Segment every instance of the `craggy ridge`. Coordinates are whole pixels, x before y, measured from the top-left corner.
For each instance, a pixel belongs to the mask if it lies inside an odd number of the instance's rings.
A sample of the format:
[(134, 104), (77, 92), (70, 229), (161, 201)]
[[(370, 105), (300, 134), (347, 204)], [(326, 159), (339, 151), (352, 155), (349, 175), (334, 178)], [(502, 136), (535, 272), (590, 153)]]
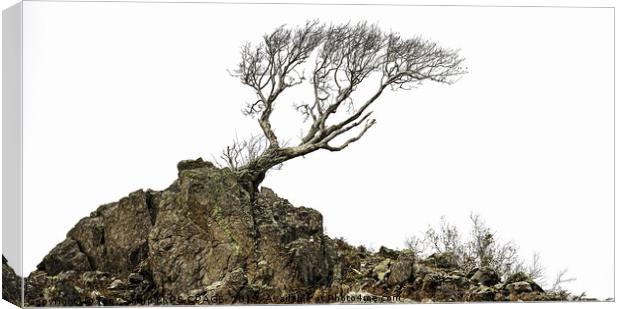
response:
[[(439, 302), (470, 301), (535, 301), (564, 300), (565, 295), (546, 292), (524, 273), (517, 273), (503, 282), (491, 268), (475, 269), (467, 274), (461, 271), (450, 251), (419, 259), (409, 250), (398, 251), (383, 247), (377, 252), (370, 252), (362, 247), (354, 247), (339, 239), (332, 239), (323, 234), (322, 214), (310, 208), (294, 206), (264, 186), (254, 197), (241, 186), (235, 173), (199, 159), (183, 161), (178, 164), (178, 178), (164, 191), (139, 190), (116, 202), (104, 205), (79, 221), (67, 234), (67, 238), (55, 247), (25, 280), (25, 304), (34, 306), (247, 303), (402, 302), (428, 301)], [(3, 281), (9, 267), (3, 262)]]

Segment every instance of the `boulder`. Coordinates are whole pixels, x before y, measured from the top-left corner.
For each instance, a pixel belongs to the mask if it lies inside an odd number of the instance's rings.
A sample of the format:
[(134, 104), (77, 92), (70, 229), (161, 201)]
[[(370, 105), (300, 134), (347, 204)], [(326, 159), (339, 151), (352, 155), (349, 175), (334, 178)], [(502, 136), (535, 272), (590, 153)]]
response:
[(380, 281), (383, 281), (390, 272), (390, 268), (391, 260), (392, 259), (386, 258), (373, 268), (373, 273), (375, 277), (376, 278)]
[(400, 254), (400, 252), (396, 250), (390, 249), (384, 246), (382, 246), (379, 248), (378, 255), (385, 258), (389, 258), (393, 260), (397, 259)]
[(500, 278), (496, 271), (489, 267), (483, 267), (476, 270), (473, 275), (470, 279), (474, 282), (486, 286), (492, 286), (500, 282)]
[(505, 282), (507, 284), (523, 281), (528, 282), (532, 281), (531, 277), (527, 274), (524, 272), (516, 272), (516, 273), (509, 275)]
[(415, 256), (412, 254), (402, 253), (404, 254), (399, 255), (395, 262), (390, 266), (390, 275), (387, 282), (391, 285), (400, 285), (406, 282), (414, 279), (414, 272)]
[(177, 165), (177, 169), (180, 177), (180, 173), (185, 170), (190, 170), (204, 168), (215, 168), (215, 167), (211, 162), (203, 161), (202, 157), (194, 160), (186, 160), (180, 161)]
[(495, 288), (486, 286), (479, 286), (467, 292), (465, 299), (467, 301), (491, 301), (495, 300), (497, 292)]
[(87, 271), (91, 270), (91, 266), (87, 256), (82, 252), (77, 242), (71, 238), (67, 238), (62, 242), (52, 249), (52, 251), (45, 256), (42, 262), (37, 265), (37, 269), (45, 271), (51, 275), (55, 275), (63, 271), (69, 270), (82, 271)]
[(426, 264), (439, 268), (458, 268), (458, 261), (455, 254), (449, 251), (445, 252), (435, 253), (429, 256), (426, 260)]
[(517, 282), (511, 283), (506, 285), (507, 290), (511, 293), (515, 294), (528, 293), (533, 291), (531, 286), (530, 283), (523, 281), (519, 281), (521, 282)]

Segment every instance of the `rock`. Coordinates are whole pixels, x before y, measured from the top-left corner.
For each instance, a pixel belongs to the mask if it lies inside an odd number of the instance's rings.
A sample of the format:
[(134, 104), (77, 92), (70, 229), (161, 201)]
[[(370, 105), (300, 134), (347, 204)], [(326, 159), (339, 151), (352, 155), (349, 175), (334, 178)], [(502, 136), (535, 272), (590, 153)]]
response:
[(466, 294), (465, 299), (468, 301), (491, 301), (495, 300), (496, 295), (497, 291), (493, 288), (488, 286), (479, 286), (470, 291)]
[(22, 278), (17, 275), (16, 274), (11, 266), (9, 266), (6, 258), (2, 254), (2, 298), (7, 301), (17, 306), (22, 307), (22, 295), (21, 290), (22, 282)]
[(190, 170), (204, 168), (214, 168), (214, 166), (211, 162), (203, 161), (202, 157), (195, 160), (186, 160), (180, 161), (177, 165), (177, 169), (179, 173), (179, 177), (182, 171), (186, 170)]
[(423, 277), (421, 289), (423, 291), (430, 292), (434, 292), (442, 285), (444, 281), (444, 277), (442, 273), (430, 272)]
[(208, 298), (221, 297), (220, 303), (231, 304), (236, 302), (242, 297), (241, 293), (242, 289), (246, 286), (248, 280), (243, 269), (236, 269), (229, 273), (228, 273), (222, 281), (218, 281), (213, 283), (206, 288)]
[(85, 290), (75, 285), (81, 277), (76, 271), (64, 271), (54, 276), (49, 276), (43, 271), (36, 271), (31, 273), (25, 282), (25, 303), (29, 306), (51, 306), (55, 305), (66, 306), (76, 306), (89, 305), (89, 299), (82, 296)]
[(414, 279), (413, 269), (415, 261), (415, 256), (412, 254), (401, 254), (394, 263), (390, 266), (390, 275), (387, 282), (391, 285), (400, 285), (410, 280)]
[(534, 293), (535, 292), (545, 293), (544, 289), (539, 285), (532, 280), (533, 281), (529, 282), (531, 287)]
[(235, 175), (229, 170), (205, 169), (201, 167), (195, 169), (184, 169), (176, 185), (162, 194), (158, 209), (157, 219), (148, 236), (148, 256), (155, 285), (159, 288), (160, 292), (175, 295), (205, 286), (223, 279), (227, 273), (244, 265), (254, 264), (254, 232), (249, 194), (245, 193), (238, 184)]
[(400, 253), (401, 252), (392, 249), (386, 248), (388, 247), (381, 246), (378, 252), (378, 255), (385, 258), (389, 258), (393, 260), (397, 259)]
[(142, 282), (144, 279), (145, 278), (141, 275), (137, 273), (130, 273), (128, 277), (129, 282), (135, 284)]
[(81, 276), (81, 281), (86, 284), (96, 284), (100, 282), (109, 280), (110, 278), (109, 274), (104, 272), (98, 271), (86, 271), (88, 272), (83, 272)]
[[(163, 191), (139, 190), (116, 202), (103, 205), (81, 220), (68, 232), (67, 237), (48, 253), (35, 271), (25, 279), (25, 304), (29, 306), (43, 306), (55, 304), (78, 306), (181, 305), (235, 303), (336, 303), (335, 296), (358, 295), (387, 296), (400, 295), (408, 301), (438, 301), (491, 300), (497, 295), (509, 294), (507, 286), (471, 286), (468, 279), (459, 268), (455, 255), (450, 252), (437, 253), (421, 261), (416, 260), (412, 252), (382, 248), (376, 253), (347, 244), (343, 239), (332, 239), (323, 234), (323, 217), (314, 209), (294, 206), (264, 186), (258, 192), (244, 185), (236, 173), (226, 168), (220, 169), (201, 159), (183, 161), (177, 164), (179, 178)], [(541, 292), (533, 282), (528, 282), (533, 293), (521, 293), (518, 299), (553, 300), (564, 296)], [(3, 282), (7, 288), (19, 280), (3, 260)], [(497, 280), (491, 273), (478, 270), (472, 275), (476, 282), (491, 284)], [(509, 287), (515, 291), (527, 290), (518, 284)]]
[(506, 287), (510, 293), (516, 294), (527, 293), (532, 292), (532, 288), (529, 282), (521, 281), (520, 282), (516, 282), (512, 283), (506, 285)]
[[(257, 207), (253, 209), (257, 233), (261, 236), (257, 243), (263, 263), (262, 271), (257, 273), (257, 277), (263, 280), (268, 278), (269, 285), (277, 289), (284, 289), (291, 287), (302, 290), (309, 295), (319, 286), (329, 284), (333, 265), (330, 248), (323, 233), (322, 215), (315, 210), (304, 207), (294, 207), (288, 200), (280, 198), (270, 189), (263, 187), (257, 197), (256, 203)], [(249, 278), (254, 279), (250, 271)]]
[(511, 275), (507, 278), (505, 283), (508, 284), (516, 282), (524, 281), (527, 282), (533, 281), (532, 280), (529, 275), (528, 275), (524, 272), (517, 272)]
[(435, 253), (430, 256), (426, 260), (426, 264), (428, 264), (438, 268), (457, 268), (458, 264), (456, 256), (454, 253), (447, 251), (448, 252)]
[(112, 282), (108, 287), (108, 289), (112, 290), (116, 289), (120, 289), (125, 287), (125, 283), (121, 280), (119, 279), (117, 279), (113, 281)]
[(496, 271), (493, 269), (489, 267), (482, 267), (476, 271), (470, 279), (476, 283), (487, 286), (492, 286), (500, 282), (500, 278)]
[(383, 281), (388, 274), (390, 273), (390, 269), (391, 259), (387, 258), (386, 258), (376, 266), (373, 269), (374, 276), (380, 281)]
[[(83, 219), (73, 228), (68, 233), (68, 239), (74, 239), (83, 253), (87, 256), (93, 270), (98, 270), (112, 273), (130, 271), (142, 261), (148, 255), (148, 235), (152, 226), (150, 208), (154, 205), (148, 205), (149, 196), (144, 190), (139, 190), (122, 199), (117, 202), (104, 205), (100, 207), (88, 217)], [(72, 268), (61, 268), (66, 271)]]
[(453, 285), (455, 288), (455, 290), (467, 289), (469, 286), (469, 281), (466, 277), (458, 275), (453, 274), (451, 275), (447, 275), (444, 280), (448, 283)]
[[(322, 284), (326, 284), (329, 271), (329, 266), (324, 257), (322, 245), (317, 240), (316, 242), (311, 239), (297, 239), (289, 244), (289, 256), (288, 260), (292, 262), (290, 269), (288, 272), (292, 276), (286, 280), (281, 281), (295, 285), (299, 287), (317, 287)], [(284, 261), (277, 261), (278, 264)], [(287, 267), (282, 269), (288, 269)], [(277, 286), (280, 284), (274, 284)]]
[(91, 270), (91, 266), (87, 256), (82, 252), (78, 244), (78, 242), (71, 238), (67, 238), (53, 249), (49, 254), (45, 256), (42, 262), (37, 265), (37, 269), (45, 271), (51, 275), (55, 275), (63, 271), (69, 270), (82, 271), (87, 271)]

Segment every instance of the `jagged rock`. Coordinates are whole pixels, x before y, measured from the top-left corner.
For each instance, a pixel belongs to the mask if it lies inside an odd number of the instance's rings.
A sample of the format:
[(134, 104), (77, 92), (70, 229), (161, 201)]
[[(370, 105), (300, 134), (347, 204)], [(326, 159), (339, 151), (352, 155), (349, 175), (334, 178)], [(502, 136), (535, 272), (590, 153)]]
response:
[(397, 259), (400, 254), (400, 252), (399, 251), (387, 248), (388, 247), (381, 246), (378, 252), (378, 255), (381, 256), (385, 258), (389, 258), (393, 260)]
[(458, 266), (457, 259), (454, 253), (449, 251), (444, 252), (435, 253), (428, 257), (426, 261), (428, 265), (429, 264), (435, 267), (442, 268), (457, 268)]
[(430, 273), (426, 275), (425, 275), (422, 280), (422, 285), (421, 289), (424, 291), (433, 291), (435, 290), (441, 285), (442, 281), (442, 277), (440, 273)]
[(22, 278), (17, 275), (14, 271), (12, 267), (8, 265), (7, 259), (2, 254), (2, 298), (7, 301), (17, 306), (21, 307), (22, 303), (21, 289), (22, 283)]
[(107, 272), (95, 271), (88, 271), (82, 273), (80, 280), (86, 284), (95, 284), (102, 281), (106, 281), (110, 279), (110, 274), (106, 273)]
[(539, 285), (536, 283), (532, 281), (533, 282), (529, 282), (531, 287), (534, 292), (536, 292), (545, 293), (544, 289)]
[(222, 281), (217, 281), (206, 287), (206, 294), (208, 298), (220, 297), (220, 302), (230, 304), (234, 303), (243, 298), (240, 292), (244, 289), (248, 281), (244, 271), (241, 269), (236, 269), (229, 273), (228, 273)]
[(87, 256), (81, 251), (80, 247), (76, 241), (68, 237), (66, 240), (62, 242), (54, 248), (52, 250), (37, 267), (37, 269), (45, 271), (51, 275), (55, 275), (63, 271), (69, 270), (82, 271), (86, 271), (91, 270), (91, 266)]
[[(67, 234), (67, 238), (55, 247), (26, 279), (25, 302), (29, 306), (72, 305), (179, 305), (235, 303), (274, 303), (337, 302), (336, 296), (357, 295), (378, 296), (399, 295), (403, 301), (423, 301), (503, 300), (511, 299), (511, 291), (527, 291), (521, 280), (506, 285), (488, 286), (472, 284), (459, 268), (456, 258), (452, 252), (438, 253), (417, 261), (411, 251), (394, 250), (383, 247), (376, 253), (347, 244), (343, 239), (331, 239), (323, 234), (323, 219), (320, 213), (310, 208), (294, 206), (266, 187), (256, 192), (241, 184), (237, 174), (227, 168), (219, 169), (199, 158), (178, 163), (178, 178), (164, 191), (139, 190), (116, 202), (104, 205), (76, 224)], [(518, 299), (553, 300), (559, 297), (542, 291), (534, 282), (526, 281), (532, 292), (520, 292)], [(490, 285), (499, 280), (491, 272), (479, 270), (471, 275), (471, 282)]]
[[(529, 290), (533, 292), (537, 292), (544, 293), (544, 290), (527, 274), (523, 272), (518, 272), (509, 276), (504, 284), (506, 285), (506, 288), (510, 289), (510, 285), (514, 283), (518, 283), (523, 282), (529, 284)], [(522, 287), (513, 286), (513, 289), (517, 290), (522, 289), (527, 290), (528, 288), (524, 287), (520, 288)]]
[(108, 289), (112, 290), (125, 288), (125, 284), (122, 280), (118, 279), (117, 279), (113, 281), (112, 282), (108, 287)]
[(414, 270), (415, 256), (411, 253), (404, 253), (399, 255), (396, 261), (391, 265), (390, 270), (390, 275), (387, 282), (391, 285), (400, 285), (410, 280), (414, 279)]
[(180, 161), (177, 165), (177, 169), (180, 177), (180, 173), (185, 170), (199, 169), (202, 168), (214, 168), (214, 166), (211, 162), (203, 161), (202, 157), (195, 160), (186, 160)]
[(512, 283), (506, 285), (506, 287), (510, 293), (513, 293), (517, 294), (526, 293), (532, 292), (532, 288), (529, 282), (521, 281), (520, 282), (516, 282)]
[(141, 274), (135, 273), (130, 273), (128, 277), (129, 282), (132, 283), (139, 283), (143, 281), (144, 279), (144, 278)]
[(497, 291), (493, 287), (485, 286), (479, 286), (468, 292), (466, 296), (465, 295), (465, 300), (470, 301), (491, 301), (495, 300)]
[(500, 282), (500, 278), (499, 276), (495, 270), (489, 267), (483, 267), (481, 268), (476, 270), (473, 275), (470, 279), (476, 283), (487, 286), (492, 286)]
[[(88, 217), (79, 221), (77, 225), (68, 232), (67, 239), (75, 242), (81, 253), (85, 254), (90, 264), (90, 269), (114, 273), (130, 271), (148, 255), (148, 235), (151, 228), (151, 212), (147, 203), (149, 196), (144, 190), (139, 190), (116, 202), (101, 206)], [(78, 270), (69, 265), (60, 265), (64, 266), (56, 269), (57, 271), (68, 270)], [(52, 250), (50, 258), (55, 256)]]
[(313, 292), (318, 286), (328, 284), (332, 268), (332, 262), (329, 256), (330, 250), (323, 234), (322, 215), (315, 210), (303, 207), (295, 207), (286, 200), (278, 197), (271, 189), (263, 187), (258, 195), (253, 212), (257, 232), (260, 236), (257, 245), (261, 258), (269, 268), (270, 278), (267, 283), (277, 288), (283, 288), (287, 286), (305, 289), (309, 293)]
[(511, 275), (507, 278), (505, 283), (508, 284), (516, 282), (518, 282), (522, 281), (529, 282), (533, 280), (530, 277), (530, 276), (523, 272), (517, 272)]
[(385, 278), (390, 272), (391, 259), (390, 258), (386, 258), (376, 266), (373, 268), (373, 272), (375, 276), (379, 281), (383, 281)]
[(161, 293), (176, 295), (220, 281), (232, 270), (253, 264), (254, 252), (254, 232), (249, 194), (241, 190), (233, 173), (227, 169), (220, 170), (202, 166), (196, 169), (180, 170), (180, 177), (174, 187), (162, 193), (156, 221), (148, 235), (149, 261), (153, 274), (154, 281)]

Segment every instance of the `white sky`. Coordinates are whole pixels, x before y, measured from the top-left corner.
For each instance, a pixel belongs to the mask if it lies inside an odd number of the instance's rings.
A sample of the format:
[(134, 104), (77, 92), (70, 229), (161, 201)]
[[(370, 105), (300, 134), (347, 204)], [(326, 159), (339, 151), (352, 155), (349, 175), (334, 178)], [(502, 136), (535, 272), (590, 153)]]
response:
[[(254, 120), (244, 117), (239, 110), (254, 96), (226, 71), (237, 64), (239, 47), (284, 23), (297, 24), (312, 18), (337, 22), (366, 20), (408, 36), (420, 34), (448, 47), (461, 48), (470, 72), (453, 86), (427, 84), (417, 90), (385, 93), (374, 109), (378, 124), (361, 140), (340, 153), (315, 153), (287, 163), (282, 171), (271, 172), (263, 184), (298, 206), (309, 206), (322, 212), (329, 237), (343, 237), (355, 245), (402, 247), (405, 238), (437, 223), (441, 215), (465, 229), (470, 211), (478, 213), (506, 240), (515, 240), (525, 257), (538, 250), (551, 276), (564, 267), (578, 280), (566, 287), (599, 298), (613, 297), (613, 11), (608, 9), (316, 6), (25, 2), (24, 18), (24, 273), (29, 273), (77, 221), (104, 203), (115, 201), (140, 188), (164, 189), (175, 179), (178, 160), (200, 157), (209, 159), (229, 143), (236, 133), (241, 137), (260, 132)], [(295, 113), (283, 101), (273, 118), (276, 131), (280, 136), (295, 137), (299, 132)], [(306, 97), (301, 90), (286, 98), (298, 102)]]

